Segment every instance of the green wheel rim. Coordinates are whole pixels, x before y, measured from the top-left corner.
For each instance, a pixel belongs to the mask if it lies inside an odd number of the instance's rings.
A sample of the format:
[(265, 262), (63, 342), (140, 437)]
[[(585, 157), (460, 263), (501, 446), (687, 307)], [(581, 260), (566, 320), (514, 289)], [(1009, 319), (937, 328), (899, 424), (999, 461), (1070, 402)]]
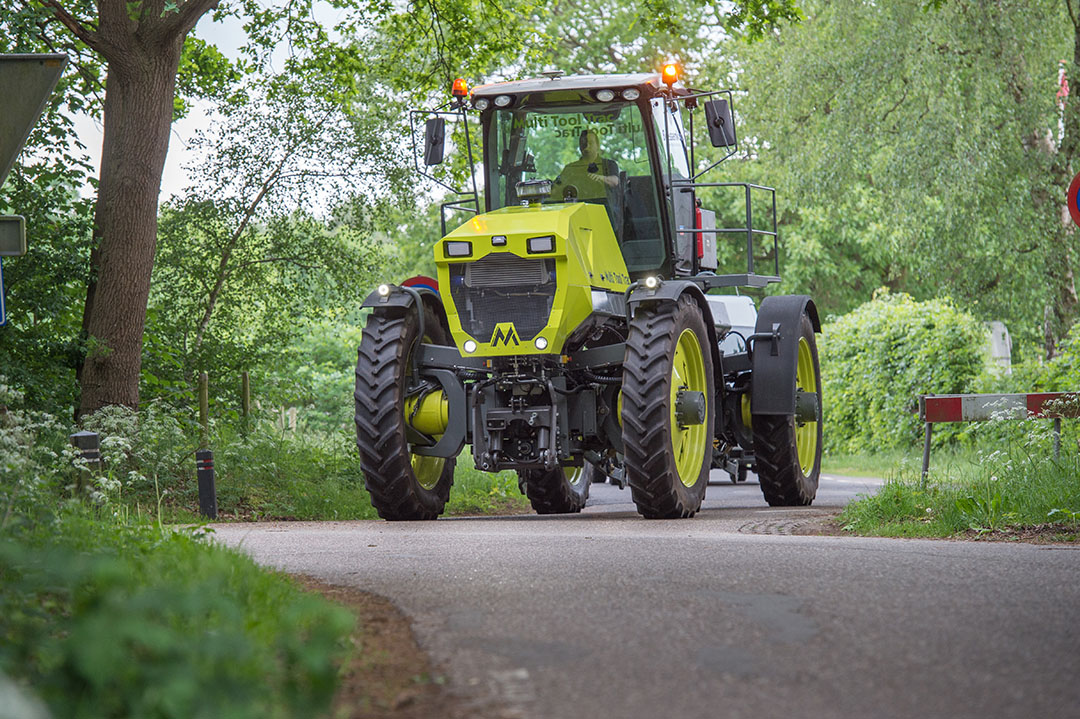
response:
[[(795, 434), (796, 446), (800, 468), (804, 476), (809, 476), (813, 470), (816, 462), (818, 446), (818, 421), (796, 424)], [(802, 337), (799, 341), (797, 365), (796, 384), (797, 389), (806, 392), (817, 393), (818, 389), (810, 345), (806, 338)]]
[(683, 427), (679, 425), (676, 416), (676, 400), (679, 390), (700, 391), (705, 395), (707, 417), (708, 403), (712, 400), (708, 396), (704, 362), (700, 343), (695, 332), (690, 329), (684, 329), (678, 338), (673, 359), (670, 386), (670, 424), (673, 455), (680, 480), (687, 488), (695, 485), (699, 479), (709, 433), (705, 423)]
[[(413, 473), (419, 485), (424, 489), (430, 491), (436, 487), (442, 475), (446, 459), (441, 457), (426, 456), (410, 453), (410, 465)], [(406, 359), (406, 367), (412, 367), (412, 350)], [(425, 334), (423, 341), (428, 344), (432, 341), (430, 337)], [(435, 435), (436, 440), (443, 435)]]
[(442, 474), (445, 463), (445, 458), (410, 454), (410, 465), (419, 485), (426, 490), (433, 490), (437, 485)]

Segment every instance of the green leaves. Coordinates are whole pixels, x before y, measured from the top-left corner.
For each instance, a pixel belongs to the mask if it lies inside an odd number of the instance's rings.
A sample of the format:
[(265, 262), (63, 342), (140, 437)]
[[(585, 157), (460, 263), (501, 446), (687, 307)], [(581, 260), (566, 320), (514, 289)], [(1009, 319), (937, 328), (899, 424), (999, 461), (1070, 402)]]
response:
[(988, 483), (986, 491), (982, 496), (967, 495), (956, 499), (955, 504), (957, 509), (964, 517), (970, 529), (980, 532), (993, 531), (1000, 528), (1007, 517), (1004, 513), (1002, 495), (1000, 491), (991, 491)]
[[(912, 411), (918, 394), (946, 394), (972, 391), (984, 368), (987, 338), (986, 329), (971, 316), (947, 300), (915, 301), (911, 296), (878, 291), (874, 300), (825, 326), (820, 344), (827, 451), (840, 453), (878, 450), (912, 445), (918, 442), (922, 425)], [(948, 436), (950, 430), (944, 427), (936, 433), (939, 438)]]
[(105, 523), (90, 522), (76, 515), (60, 522), (48, 538), (0, 542), (0, 571), (6, 579), (0, 587), (0, 670), (29, 681), (57, 716), (76, 717), (278, 717), (308, 717), (327, 710), (337, 682), (336, 669), (353, 622), (347, 612), (298, 591), (282, 578), (259, 569), (248, 558), (200, 542), (181, 532), (162, 534), (148, 527), (120, 529)]
[(731, 43), (727, 49), (745, 95), (735, 107), (748, 121), (740, 136), (750, 138), (759, 177), (779, 188), (786, 276), (795, 283), (784, 290), (820, 293), (827, 312), (845, 312), (882, 284), (920, 297), (947, 294), (981, 318), (1005, 320), (1016, 337), (1040, 338), (1046, 307), (1061, 303), (1055, 285), (1068, 267), (1080, 271), (1076, 233), (1064, 234), (1059, 216), (1065, 188), (1052, 169), (1058, 153), (1058, 110), (1054, 104), (1058, 59), (1071, 56), (1074, 32), (1061, 1), (998, 2), (977, 12), (965, 4), (911, 3), (821, 2), (806, 0), (804, 23), (783, 26), (758, 44)]

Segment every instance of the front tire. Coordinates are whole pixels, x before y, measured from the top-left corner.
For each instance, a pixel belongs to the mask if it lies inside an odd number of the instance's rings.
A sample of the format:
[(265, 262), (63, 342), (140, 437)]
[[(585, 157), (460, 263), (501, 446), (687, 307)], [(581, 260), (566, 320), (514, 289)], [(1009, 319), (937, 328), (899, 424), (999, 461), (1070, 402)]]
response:
[(580, 512), (587, 502), (590, 487), (595, 470), (587, 461), (583, 467), (557, 467), (552, 470), (527, 470), (519, 471), (519, 485), (538, 514), (563, 514)]
[[(400, 316), (373, 311), (364, 329), (358, 353), (354, 399), (357, 441), (366, 488), (380, 517), (389, 520), (429, 520), (437, 518), (443, 511), (452, 485), (456, 459), (414, 455), (406, 438), (406, 425), (403, 409), (407, 388), (417, 381), (411, 372), (411, 356), (418, 346), (418, 323), (415, 308)], [(450, 345), (449, 335), (434, 312), (424, 305), (425, 342)]]
[[(714, 387), (713, 366), (708, 334), (700, 308), (692, 298), (683, 295), (678, 302), (637, 308), (631, 322), (623, 370), (622, 401), (622, 421), (626, 473), (638, 512), (647, 518), (683, 518), (693, 516), (701, 506), (708, 483), (712, 451), (712, 428), (714, 424)], [(683, 427), (676, 418), (676, 397), (680, 391), (703, 392), (705, 403), (704, 422)]]
[(802, 317), (796, 364), (796, 391), (817, 393), (817, 420), (799, 423), (794, 415), (753, 415), (752, 423), (756, 470), (763, 495), (770, 506), (809, 506), (815, 497), (819, 482), (822, 446), (821, 395), (820, 367), (813, 326), (805, 312)]

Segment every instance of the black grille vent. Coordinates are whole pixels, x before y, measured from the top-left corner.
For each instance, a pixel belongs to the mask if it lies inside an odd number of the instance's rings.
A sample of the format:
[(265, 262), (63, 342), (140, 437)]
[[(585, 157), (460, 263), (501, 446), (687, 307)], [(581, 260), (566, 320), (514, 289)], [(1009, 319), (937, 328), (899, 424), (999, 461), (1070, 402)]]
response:
[(524, 258), (508, 253), (495, 253), (487, 256), (479, 261), (465, 265), (465, 285), (474, 288), (545, 284), (549, 279), (545, 261)]
[(509, 253), (493, 253), (475, 262), (451, 264), (449, 269), (452, 297), (464, 330), (480, 342), (489, 342), (497, 324), (513, 321), (522, 342), (530, 341), (547, 325), (556, 289), (554, 260), (522, 258)]

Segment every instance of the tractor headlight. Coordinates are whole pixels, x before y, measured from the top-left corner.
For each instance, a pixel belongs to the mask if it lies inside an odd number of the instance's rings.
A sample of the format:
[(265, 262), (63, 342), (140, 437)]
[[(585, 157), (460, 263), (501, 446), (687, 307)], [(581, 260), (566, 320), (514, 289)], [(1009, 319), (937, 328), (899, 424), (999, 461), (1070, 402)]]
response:
[(389, 285), (385, 284), (380, 284), (377, 289), (378, 294), (383, 297), (389, 296), (391, 290)]
[(547, 339), (541, 336), (539, 336), (534, 340), (534, 344), (537, 349), (542, 351), (547, 349), (548, 345)]
[(509, 95), (499, 95), (494, 99), (494, 103), (497, 107), (504, 108), (510, 105), (513, 101), (513, 97)]
[(444, 251), (447, 257), (467, 257), (471, 255), (471, 242), (465, 241), (447, 241), (444, 246)]
[(525, 199), (538, 198), (542, 199), (550, 196), (552, 189), (552, 181), (548, 179), (536, 179), (518, 182), (515, 187), (516, 193), (519, 198)]
[(467, 340), (463, 343), (463, 348), (466, 353), (472, 353), (476, 351), (477, 347), (477, 343), (471, 339)]
[(548, 253), (554, 251), (555, 243), (555, 239), (554, 235), (549, 235), (545, 236), (535, 237), (527, 239), (527, 251), (531, 254)]
[(486, 98), (478, 98), (474, 104), (474, 108), (479, 111), (483, 111), (487, 109), (490, 105), (490, 100)]
[(603, 102), (609, 102), (613, 100), (615, 96), (615, 92), (610, 89), (601, 89), (596, 92), (595, 96), (598, 101)]
[(658, 277), (654, 276), (649, 276), (644, 279), (644, 284), (646, 288), (651, 290), (655, 289), (659, 286), (660, 282)]
[(632, 101), (637, 99), (640, 95), (640, 91), (635, 88), (628, 88), (621, 91), (621, 96), (626, 100)]

